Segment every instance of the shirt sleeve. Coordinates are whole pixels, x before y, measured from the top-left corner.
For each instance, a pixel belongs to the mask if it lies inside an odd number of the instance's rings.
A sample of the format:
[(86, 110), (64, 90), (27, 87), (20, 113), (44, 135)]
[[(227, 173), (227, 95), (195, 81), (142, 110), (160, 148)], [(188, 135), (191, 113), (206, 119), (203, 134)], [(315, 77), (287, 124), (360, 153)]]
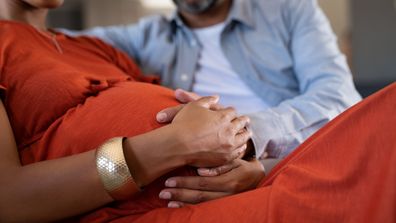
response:
[(134, 24), (126, 25), (115, 26), (101, 27), (96, 27), (91, 29), (80, 31), (75, 31), (63, 29), (58, 30), (70, 36), (79, 36), (84, 35), (98, 38), (105, 42), (122, 51), (132, 58), (134, 58), (137, 63), (140, 64), (141, 56), (141, 52), (144, 47), (145, 42), (153, 24), (157, 24), (156, 23), (163, 18), (159, 16), (153, 16), (141, 19), (138, 23)]
[(344, 55), (339, 50), (336, 38), (325, 15), (319, 7), (316, 0), (289, 0), (284, 7), (291, 37), (290, 51), (294, 61), (294, 70), (299, 83), (300, 95), (292, 99), (284, 101), (277, 106), (264, 111), (249, 115), (251, 119), (251, 128), (257, 156), (263, 158), (263, 154), (267, 154), (271, 157), (278, 158), (286, 156), (310, 136), (332, 119), (351, 106), (358, 102), (361, 98), (354, 86), (353, 80)]

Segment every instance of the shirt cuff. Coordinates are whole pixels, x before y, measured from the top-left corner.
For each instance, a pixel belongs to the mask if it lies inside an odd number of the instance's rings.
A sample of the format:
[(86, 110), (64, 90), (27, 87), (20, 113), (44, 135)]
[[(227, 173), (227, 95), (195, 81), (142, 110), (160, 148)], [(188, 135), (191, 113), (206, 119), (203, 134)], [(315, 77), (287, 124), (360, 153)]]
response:
[(271, 115), (269, 110), (268, 112), (262, 112), (248, 115), (251, 120), (250, 124), (247, 128), (253, 132), (252, 139), (255, 149), (257, 159), (263, 159), (267, 157), (275, 158), (279, 158), (281, 156), (283, 149), (286, 145), (286, 141), (284, 137), (285, 134), (280, 125), (279, 126), (280, 120), (276, 120), (276, 115)]

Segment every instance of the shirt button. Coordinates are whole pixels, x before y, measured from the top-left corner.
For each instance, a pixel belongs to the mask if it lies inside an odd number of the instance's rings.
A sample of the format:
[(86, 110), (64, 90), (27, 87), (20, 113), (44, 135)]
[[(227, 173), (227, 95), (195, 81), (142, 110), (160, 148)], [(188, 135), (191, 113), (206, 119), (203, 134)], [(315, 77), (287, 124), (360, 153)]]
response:
[(190, 43), (192, 47), (198, 46), (197, 45), (197, 41), (196, 40), (192, 40)]
[(181, 76), (181, 80), (185, 82), (186, 81), (188, 80), (188, 75), (186, 74), (182, 74)]

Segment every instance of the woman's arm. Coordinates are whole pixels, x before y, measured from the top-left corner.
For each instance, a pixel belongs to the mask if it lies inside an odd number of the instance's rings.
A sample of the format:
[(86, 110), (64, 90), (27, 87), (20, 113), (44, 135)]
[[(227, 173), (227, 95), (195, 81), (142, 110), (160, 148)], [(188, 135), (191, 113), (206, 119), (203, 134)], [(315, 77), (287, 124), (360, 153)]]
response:
[(103, 188), (102, 183), (97, 173), (95, 158), (95, 151), (91, 151), (81, 154), (55, 160), (41, 162), (25, 166), (21, 166), (12, 130), (9, 123), (5, 109), (0, 100), (0, 124), (2, 131), (0, 137), (0, 222), (40, 222), (51, 221), (80, 214), (98, 207), (112, 201), (112, 199)]
[[(14, 138), (4, 106), (0, 101), (0, 127), (3, 131), (0, 137), (0, 222), (41, 222), (52, 221), (80, 214), (94, 209), (113, 201), (104, 189), (97, 172), (95, 150), (64, 158), (21, 166)], [(186, 164), (202, 166), (220, 165), (237, 157), (243, 151), (243, 147), (251, 133), (238, 133), (246, 124), (248, 120), (242, 117), (236, 118), (233, 110), (213, 111), (207, 109), (214, 99), (205, 99), (191, 104), (180, 114), (176, 123), (155, 130), (148, 133), (125, 140), (124, 147), (125, 157), (134, 179), (139, 186), (145, 186), (160, 176), (176, 168)]]

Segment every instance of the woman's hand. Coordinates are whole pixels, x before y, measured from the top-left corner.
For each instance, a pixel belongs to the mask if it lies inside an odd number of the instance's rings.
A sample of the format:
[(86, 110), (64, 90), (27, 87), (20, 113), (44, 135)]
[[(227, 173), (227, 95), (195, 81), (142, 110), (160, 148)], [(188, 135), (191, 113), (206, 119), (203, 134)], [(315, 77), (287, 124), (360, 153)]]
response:
[(124, 152), (126, 160), (132, 175), (138, 186), (145, 186), (161, 176), (181, 166), (190, 165), (198, 167), (208, 167), (219, 166), (229, 162), (235, 159), (242, 154), (246, 147), (246, 142), (249, 140), (251, 133), (244, 128), (249, 121), (248, 117), (237, 117), (234, 110), (229, 108), (216, 111), (209, 110), (213, 107), (217, 105), (218, 97), (205, 97), (188, 104), (178, 113), (171, 124), (165, 126), (141, 135), (124, 140)]
[[(173, 107), (167, 108), (161, 111), (157, 114), (157, 121), (161, 123), (167, 123), (171, 122), (179, 111), (184, 108), (185, 104), (195, 101), (201, 98), (202, 97), (192, 92), (189, 92), (181, 89), (177, 89), (176, 91), (175, 89), (175, 99), (178, 100), (178, 101), (183, 104)], [(213, 104), (212, 109), (221, 109), (221, 105), (214, 105)]]
[[(243, 154), (246, 149), (246, 144), (252, 135), (245, 127), (249, 122), (249, 118), (245, 116), (237, 117), (235, 109), (231, 108), (226, 108), (222, 109), (217, 106), (218, 97), (204, 97), (194, 102), (191, 102), (183, 107), (176, 115), (171, 124), (174, 128), (179, 129), (183, 148), (181, 152), (187, 160), (186, 164), (198, 167), (207, 167), (220, 166), (230, 162)], [(217, 107), (213, 110), (210, 110), (214, 107)]]
[(195, 204), (207, 201), (224, 197), (256, 188), (259, 183), (265, 176), (264, 169), (260, 162), (255, 159), (250, 161), (248, 161), (237, 159), (228, 164), (221, 167), (210, 169), (200, 169), (199, 172), (200, 176), (188, 177), (173, 177), (168, 179), (165, 184), (167, 188), (161, 191), (160, 198), (167, 200), (169, 200), (168, 207), (181, 207), (187, 204)]

